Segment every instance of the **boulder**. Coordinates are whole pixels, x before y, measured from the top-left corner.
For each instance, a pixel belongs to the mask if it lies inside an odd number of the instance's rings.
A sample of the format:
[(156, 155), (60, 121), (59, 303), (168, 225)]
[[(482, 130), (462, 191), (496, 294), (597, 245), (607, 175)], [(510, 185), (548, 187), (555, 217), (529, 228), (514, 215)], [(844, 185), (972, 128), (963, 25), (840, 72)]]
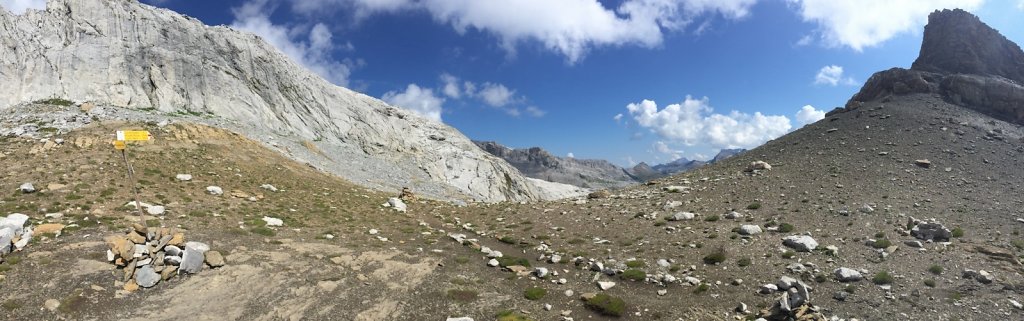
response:
[(611, 193), (609, 191), (605, 190), (599, 190), (588, 194), (588, 198), (591, 199), (602, 199), (611, 197)]
[(762, 161), (754, 161), (749, 164), (745, 170), (747, 172), (752, 172), (766, 170), (771, 170), (772, 166), (766, 162)]
[(689, 188), (685, 186), (680, 186), (672, 185), (674, 186), (669, 186), (663, 187), (663, 191), (670, 193), (681, 193), (686, 192)]
[(265, 223), (266, 226), (274, 227), (278, 227), (283, 226), (283, 220), (281, 219), (265, 216), (262, 219)]
[(615, 286), (616, 286), (616, 283), (615, 282), (607, 281), (600, 281), (596, 283), (601, 290), (606, 290), (610, 289)]
[(862, 280), (863, 278), (862, 274), (857, 270), (841, 267), (834, 271), (836, 279), (840, 282), (854, 282)]
[(390, 207), (399, 212), (406, 212), (407, 210), (407, 206), (404, 201), (398, 198), (389, 198), (387, 203), (389, 207)]
[(948, 241), (952, 236), (952, 232), (941, 224), (934, 222), (921, 222), (913, 227), (911, 230), (911, 235), (921, 240), (940, 241)]
[(155, 271), (151, 265), (144, 265), (137, 269), (135, 274), (135, 278), (136, 282), (140, 287), (147, 288), (154, 286), (161, 280), (161, 276)]
[(763, 232), (760, 226), (756, 225), (741, 225), (738, 231), (740, 235), (754, 235), (759, 234)]
[(676, 221), (691, 220), (695, 218), (695, 214), (694, 213), (686, 212), (678, 212), (666, 218), (669, 221)]
[[(203, 252), (191, 247), (186, 247), (186, 248), (180, 262), (178, 272), (180, 274), (192, 274), (200, 272), (205, 261), (205, 256)], [(169, 259), (165, 256), (165, 260)]]
[(20, 184), (19, 190), (23, 193), (32, 193), (36, 191), (35, 186), (31, 183), (25, 183), (21, 185)]
[(770, 294), (775, 292), (779, 290), (777, 285), (773, 284), (765, 284), (760, 287), (759, 292), (759, 293), (764, 294)]
[(804, 235), (794, 235), (792, 236), (788, 236), (783, 239), (783, 245), (784, 245), (793, 249), (800, 252), (808, 252), (812, 251), (818, 247), (818, 244), (812, 237)]
[(218, 186), (207, 186), (206, 191), (211, 195), (218, 196), (223, 195), (224, 192), (222, 188)]
[(223, 266), (227, 263), (226, 262), (222, 254), (218, 251), (208, 251), (204, 253), (206, 263), (211, 267), (215, 268)]

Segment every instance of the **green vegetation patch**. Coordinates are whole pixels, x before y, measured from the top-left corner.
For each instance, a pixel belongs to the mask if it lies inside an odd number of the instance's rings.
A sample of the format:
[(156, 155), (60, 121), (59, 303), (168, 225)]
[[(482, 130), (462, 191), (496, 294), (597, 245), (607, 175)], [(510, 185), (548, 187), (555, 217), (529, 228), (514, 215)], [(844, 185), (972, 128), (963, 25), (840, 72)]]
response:
[(625, 314), (626, 305), (625, 301), (620, 298), (609, 295), (604, 293), (600, 293), (585, 302), (586, 307), (591, 310), (602, 315), (609, 316), (620, 317)]

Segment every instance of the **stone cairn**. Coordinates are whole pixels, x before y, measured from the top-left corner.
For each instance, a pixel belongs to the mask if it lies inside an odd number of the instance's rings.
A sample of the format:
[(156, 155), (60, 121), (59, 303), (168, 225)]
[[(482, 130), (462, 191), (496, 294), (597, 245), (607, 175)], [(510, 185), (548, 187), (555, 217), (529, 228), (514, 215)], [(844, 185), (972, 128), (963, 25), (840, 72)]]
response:
[(209, 245), (199, 242), (186, 242), (185, 233), (167, 228), (148, 228), (136, 223), (126, 235), (114, 235), (104, 238), (108, 246), (107, 259), (123, 271), (122, 281), (125, 282), (124, 290), (131, 292), (140, 288), (150, 288), (179, 274), (194, 274), (200, 272), (204, 267), (217, 268), (226, 265), (223, 255), (217, 251), (211, 251)]

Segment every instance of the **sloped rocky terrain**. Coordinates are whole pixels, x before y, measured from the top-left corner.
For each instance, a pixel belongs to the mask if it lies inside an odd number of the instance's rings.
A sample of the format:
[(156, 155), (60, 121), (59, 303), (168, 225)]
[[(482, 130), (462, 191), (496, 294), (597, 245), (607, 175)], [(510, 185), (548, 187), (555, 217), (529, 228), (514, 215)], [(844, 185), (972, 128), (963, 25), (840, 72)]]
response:
[(31, 10), (19, 16), (0, 9), (0, 77), (0, 109), (20, 108), (21, 104), (54, 99), (163, 113), (216, 118), (252, 128), (243, 133), (272, 147), (269, 137), (285, 137), (308, 147), (309, 153), (293, 154), (295, 158), (361, 185), (395, 192), (407, 186), (438, 198), (491, 201), (540, 200), (543, 191), (535, 191), (522, 175), (506, 163), (476, 148), (467, 138), (453, 128), (388, 105), (379, 100), (333, 85), (293, 62), (257, 36), (221, 26), (207, 27), (197, 20), (135, 1), (50, 0), (46, 11)]

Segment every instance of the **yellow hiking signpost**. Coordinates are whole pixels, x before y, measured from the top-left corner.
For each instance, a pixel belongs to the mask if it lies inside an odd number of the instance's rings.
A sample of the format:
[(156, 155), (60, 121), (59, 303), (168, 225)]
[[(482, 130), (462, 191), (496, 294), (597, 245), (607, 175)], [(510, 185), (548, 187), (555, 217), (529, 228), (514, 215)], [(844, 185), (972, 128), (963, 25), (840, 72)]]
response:
[(126, 165), (127, 176), (131, 184), (134, 197), (135, 206), (141, 221), (141, 225), (145, 226), (148, 230), (148, 225), (146, 222), (139, 199), (136, 183), (134, 177), (134, 170), (127, 158), (126, 147), (126, 141), (148, 141), (152, 139), (152, 135), (147, 131), (115, 131), (116, 140), (112, 142), (115, 149), (120, 151), (123, 159)]

